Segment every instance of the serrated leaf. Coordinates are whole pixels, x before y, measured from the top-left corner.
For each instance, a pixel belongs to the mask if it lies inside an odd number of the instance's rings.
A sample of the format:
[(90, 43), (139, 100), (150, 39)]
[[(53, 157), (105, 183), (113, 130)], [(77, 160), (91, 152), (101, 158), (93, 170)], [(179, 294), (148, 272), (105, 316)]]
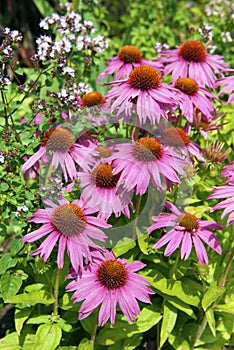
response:
[(14, 267), (17, 263), (18, 259), (14, 258), (12, 258), (10, 253), (6, 253), (8, 254), (3, 255), (0, 260), (0, 274), (2, 274), (6, 272), (9, 268)]
[(79, 344), (78, 349), (79, 350), (93, 350), (94, 348), (94, 346), (93, 341), (92, 343), (89, 339), (85, 338), (83, 339), (82, 340)]
[(21, 331), (23, 327), (24, 322), (27, 320), (31, 312), (31, 309), (25, 308), (27, 309), (16, 309), (15, 312), (15, 327), (18, 335), (20, 336)]
[(62, 332), (60, 327), (59, 327), (55, 324), (43, 324), (45, 325), (40, 325), (36, 333), (35, 346), (34, 344), (33, 350), (54, 350), (59, 344), (62, 336)]
[(225, 287), (218, 287), (214, 282), (207, 290), (204, 295), (202, 299), (202, 306), (204, 310), (205, 312), (209, 306), (220, 296), (226, 291)]
[(1, 276), (1, 290), (2, 296), (4, 300), (5, 301), (10, 298), (14, 296), (19, 290), (22, 284), (22, 277), (18, 275), (12, 274), (11, 274), (8, 272)]
[(164, 304), (163, 313), (163, 317), (161, 329), (160, 334), (160, 347), (162, 347), (165, 342), (172, 331), (175, 325), (177, 317), (177, 311), (170, 303), (166, 302)]
[(207, 321), (211, 331), (214, 337), (216, 336), (215, 322), (214, 313), (212, 309), (211, 308), (205, 312)]

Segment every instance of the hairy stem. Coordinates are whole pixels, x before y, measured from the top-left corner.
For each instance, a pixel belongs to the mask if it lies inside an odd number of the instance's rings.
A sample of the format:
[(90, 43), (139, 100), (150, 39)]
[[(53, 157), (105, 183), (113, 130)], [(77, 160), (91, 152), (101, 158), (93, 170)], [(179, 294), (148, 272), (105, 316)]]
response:
[(54, 300), (55, 298), (54, 305), (54, 315), (57, 316), (58, 314), (58, 309), (59, 303), (58, 305), (59, 290), (60, 274), (61, 270), (59, 269), (58, 269), (56, 274), (54, 286)]

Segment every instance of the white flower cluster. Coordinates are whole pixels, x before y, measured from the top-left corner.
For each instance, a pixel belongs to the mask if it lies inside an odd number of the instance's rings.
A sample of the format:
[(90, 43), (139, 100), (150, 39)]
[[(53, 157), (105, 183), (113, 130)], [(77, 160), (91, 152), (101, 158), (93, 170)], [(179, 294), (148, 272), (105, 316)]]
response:
[(36, 41), (38, 48), (36, 57), (40, 60), (54, 59), (58, 56), (65, 55), (71, 52), (75, 47), (78, 51), (85, 50), (91, 50), (94, 54), (103, 51), (109, 46), (103, 36), (99, 35), (95, 37), (93, 35), (96, 31), (93, 22), (89, 20), (85, 20), (82, 22), (81, 16), (73, 11), (65, 15), (60, 15), (54, 12), (51, 17), (47, 17), (41, 20), (40, 27), (47, 31), (48, 29), (56, 30), (57, 35), (54, 41), (51, 36), (44, 35), (40, 36)]
[(161, 52), (169, 49), (169, 45), (166, 43), (163, 44), (159, 42), (156, 42), (155, 48), (156, 52), (156, 53), (160, 53)]
[(212, 41), (213, 35), (212, 28), (213, 27), (207, 24), (205, 24), (200, 28), (198, 28), (198, 31), (201, 36), (204, 40)]
[(18, 205), (17, 210), (16, 212), (12, 212), (14, 213), (16, 218), (18, 218), (24, 213), (28, 212), (28, 207), (24, 205), (23, 206), (19, 206)]
[(225, 43), (229, 43), (233, 41), (231, 34), (229, 31), (225, 31), (221, 33), (222, 39), (223, 42)]
[(11, 84), (11, 83), (10, 79), (6, 76), (4, 76), (0, 74), (0, 86), (6, 86)]
[(11, 30), (10, 28), (6, 27), (3, 30), (3, 35), (7, 36), (9, 41), (17, 43), (15, 42), (21, 42), (23, 38), (22, 33), (21, 33), (17, 30)]
[(218, 17), (222, 19), (224, 19), (228, 16), (231, 20), (234, 20), (234, 5), (233, 1), (227, 0), (211, 0), (208, 5), (205, 6), (205, 12), (208, 17), (212, 16), (214, 17)]
[(78, 98), (80, 95), (83, 95), (92, 91), (92, 90), (89, 85), (88, 85), (83, 82), (79, 82), (81, 83), (75, 84), (71, 87), (67, 88), (62, 88), (58, 94), (58, 98), (64, 103), (74, 107), (79, 107), (79, 103)]

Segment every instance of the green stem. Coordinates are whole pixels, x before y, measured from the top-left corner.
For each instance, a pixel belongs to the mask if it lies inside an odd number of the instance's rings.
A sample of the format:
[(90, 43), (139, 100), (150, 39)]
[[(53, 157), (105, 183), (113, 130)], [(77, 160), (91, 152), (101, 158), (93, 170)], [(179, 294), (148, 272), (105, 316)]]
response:
[(179, 259), (180, 257), (180, 250), (177, 251), (176, 259), (170, 271), (170, 275), (171, 279), (174, 279), (175, 275), (175, 272), (177, 268)]
[(95, 341), (96, 335), (98, 324), (97, 326), (97, 322), (94, 326), (93, 330), (92, 331), (90, 340), (94, 345)]
[(5, 124), (5, 130), (8, 130), (9, 128), (9, 124), (7, 110), (6, 106), (5, 97), (3, 92), (1, 89), (1, 95), (4, 108), (4, 112)]
[(56, 274), (54, 286), (54, 300), (55, 298), (54, 305), (54, 315), (57, 316), (58, 314), (58, 310), (59, 302), (58, 304), (59, 290), (60, 274), (61, 270), (59, 269), (58, 269)]
[[(234, 246), (230, 255), (224, 270), (219, 282), (218, 285), (219, 288), (224, 287), (224, 286), (226, 282), (228, 273), (230, 270), (231, 266), (234, 256)], [(205, 314), (204, 314), (202, 323), (201, 324), (199, 327), (194, 340), (192, 343), (191, 348), (191, 350), (195, 347), (197, 340), (199, 340), (205, 329), (207, 324), (207, 319)], [(211, 309), (215, 309), (214, 308), (219, 300), (219, 296), (211, 305)]]
[(135, 240), (137, 237), (136, 229), (137, 229), (138, 218), (140, 210), (141, 203), (142, 199), (142, 197), (143, 196), (139, 195), (136, 202), (136, 207), (134, 215), (134, 219), (132, 233), (132, 238)]

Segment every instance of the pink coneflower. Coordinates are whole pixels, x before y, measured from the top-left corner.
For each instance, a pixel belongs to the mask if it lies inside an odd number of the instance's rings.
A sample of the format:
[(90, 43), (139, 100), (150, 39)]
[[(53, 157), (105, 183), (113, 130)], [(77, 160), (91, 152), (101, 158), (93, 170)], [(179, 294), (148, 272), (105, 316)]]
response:
[[(31, 168), (38, 161), (44, 157), (52, 156), (52, 164), (55, 171), (60, 164), (64, 175), (65, 181), (68, 181), (68, 178), (73, 179), (77, 176), (77, 171), (75, 166), (75, 162), (76, 163), (86, 170), (93, 161), (91, 152), (87, 147), (82, 146), (75, 143), (75, 139), (71, 132), (65, 129), (57, 127), (58, 128), (52, 128), (46, 133), (42, 139), (42, 143), (38, 151), (27, 160), (22, 167), (22, 171), (25, 172)], [(95, 155), (95, 152), (92, 154)]]
[(104, 78), (106, 76), (114, 73), (117, 71), (116, 79), (120, 79), (124, 77), (127, 78), (133, 69), (142, 65), (146, 65), (151, 66), (160, 71), (164, 70), (163, 69), (163, 65), (158, 62), (148, 61), (143, 59), (143, 55), (140, 49), (136, 47), (131, 45), (122, 47), (119, 51), (118, 56), (114, 57), (108, 61), (108, 67), (97, 77), (97, 82)]
[(137, 142), (120, 144), (116, 148), (117, 152), (110, 158), (113, 159), (114, 170), (114, 174), (120, 173), (119, 181), (127, 191), (135, 190), (136, 194), (142, 195), (146, 192), (151, 180), (154, 185), (157, 189), (162, 191), (164, 189), (163, 180), (167, 179), (175, 183), (181, 183), (177, 173), (185, 175), (185, 173), (181, 167), (186, 166), (186, 162), (182, 161), (179, 155), (165, 147), (160, 141), (153, 137), (141, 137)]
[(221, 175), (227, 177), (226, 183), (224, 185), (217, 187), (214, 188), (214, 193), (209, 196), (208, 199), (215, 198), (228, 198), (214, 206), (211, 211), (222, 209), (224, 209), (221, 218), (223, 218), (227, 215), (230, 214), (227, 221), (227, 226), (229, 226), (234, 220), (234, 163), (233, 163), (223, 168), (225, 169), (224, 170)]
[(150, 66), (145, 65), (135, 68), (129, 75), (128, 79), (120, 81), (116, 81), (109, 84), (115, 87), (107, 93), (106, 97), (110, 100), (115, 99), (111, 107), (111, 112), (114, 112), (117, 108), (117, 115), (125, 114), (128, 119), (132, 114), (133, 107), (135, 107), (139, 120), (140, 125), (145, 124), (148, 117), (151, 124), (155, 124), (155, 122), (159, 122), (161, 117), (167, 120), (167, 110), (173, 110), (177, 105), (173, 91), (173, 88), (162, 83), (159, 74), (156, 69)]
[(215, 89), (215, 83), (217, 79), (214, 73), (220, 74), (224, 70), (228, 68), (228, 65), (222, 60), (223, 56), (217, 55), (212, 55), (208, 53), (204, 45), (200, 42), (196, 40), (189, 40), (181, 44), (181, 45), (178, 49), (162, 51), (159, 61), (166, 64), (165, 71), (165, 75), (172, 73), (172, 81), (174, 84), (176, 80), (182, 77), (189, 77), (197, 81), (200, 86), (204, 86), (206, 85), (210, 88)]
[(95, 165), (91, 171), (79, 172), (79, 179), (81, 182), (80, 186), (81, 188), (85, 187), (82, 192), (81, 197), (89, 206), (99, 212), (98, 217), (105, 219), (108, 219), (114, 212), (115, 217), (119, 217), (122, 213), (129, 218), (130, 214), (128, 206), (131, 202), (130, 195), (120, 187), (119, 180), (120, 174), (118, 173), (113, 174), (114, 168), (112, 164), (99, 162), (95, 164)]
[(190, 123), (194, 123), (194, 110), (195, 108), (202, 112), (206, 117), (211, 119), (213, 114), (215, 110), (212, 104), (207, 97), (214, 99), (216, 98), (206, 89), (198, 86), (197, 82), (193, 79), (189, 78), (178, 78), (175, 83), (174, 86), (177, 90), (176, 94), (182, 114), (185, 116)]
[(87, 206), (86, 203), (81, 200), (76, 200), (70, 203), (64, 199), (60, 199), (58, 206), (48, 199), (43, 202), (48, 206), (44, 209), (39, 209), (27, 220), (30, 222), (39, 223), (43, 223), (43, 226), (36, 230), (26, 235), (22, 239), (23, 242), (33, 242), (47, 235), (48, 236), (32, 255), (40, 255), (40, 257), (44, 257), (44, 261), (47, 261), (57, 241), (59, 241), (58, 246), (57, 263), (60, 270), (64, 264), (64, 253), (66, 248), (73, 268), (76, 272), (83, 267), (83, 257), (87, 264), (91, 259), (91, 254), (90, 249), (101, 250), (101, 248), (91, 240), (94, 239), (103, 242), (107, 237), (98, 227), (108, 228), (112, 226), (102, 220), (90, 215), (95, 212)]
[(79, 310), (79, 321), (87, 317), (101, 304), (98, 317), (98, 325), (102, 326), (110, 319), (111, 324), (114, 324), (115, 320), (117, 303), (129, 322), (135, 322), (140, 310), (137, 300), (146, 303), (151, 303), (149, 294), (156, 294), (148, 287), (149, 283), (144, 277), (142, 277), (135, 272), (145, 267), (146, 265), (139, 261), (134, 261), (130, 263), (125, 259), (120, 258), (116, 259), (113, 253), (106, 252), (103, 261), (99, 261), (88, 266), (82, 273), (82, 277), (68, 284), (67, 291), (75, 291), (72, 298), (76, 302), (84, 301)]
[(173, 203), (165, 202), (166, 208), (172, 211), (173, 214), (167, 213), (161, 213), (159, 216), (151, 218), (156, 222), (147, 230), (149, 234), (156, 229), (168, 227), (174, 227), (169, 231), (153, 246), (153, 249), (158, 249), (167, 244), (164, 254), (166, 256), (171, 255), (178, 247), (182, 241), (181, 250), (181, 259), (188, 259), (191, 252), (193, 242), (198, 259), (201, 265), (208, 264), (208, 258), (206, 250), (202, 242), (202, 240), (219, 254), (223, 253), (221, 247), (215, 235), (207, 229), (221, 230), (222, 226), (215, 222), (199, 219), (195, 215), (185, 212), (181, 212)]
[(203, 157), (202, 150), (198, 145), (191, 141), (189, 136), (183, 129), (176, 127), (170, 127), (165, 129), (164, 129), (161, 136), (162, 140), (165, 144), (166, 145), (180, 150), (182, 154), (184, 153), (184, 149), (186, 148), (192, 156), (196, 157), (199, 160), (205, 162), (205, 158)]
[(107, 101), (104, 96), (100, 93), (96, 91), (92, 91), (84, 95), (81, 99), (79, 97), (78, 99), (80, 103), (80, 107), (83, 108), (90, 108), (87, 112), (87, 116), (90, 121), (92, 121), (94, 126), (105, 125), (107, 122), (109, 118), (109, 105)]
[[(219, 96), (223, 94), (231, 92), (228, 99), (226, 103), (226, 105), (228, 105), (233, 102), (234, 102), (234, 77), (233, 75), (231, 76), (225, 77), (221, 79), (219, 79), (216, 83), (216, 87), (224, 86), (224, 88), (220, 90), (220, 91), (218, 94)], [(234, 73), (234, 70), (233, 71)]]

